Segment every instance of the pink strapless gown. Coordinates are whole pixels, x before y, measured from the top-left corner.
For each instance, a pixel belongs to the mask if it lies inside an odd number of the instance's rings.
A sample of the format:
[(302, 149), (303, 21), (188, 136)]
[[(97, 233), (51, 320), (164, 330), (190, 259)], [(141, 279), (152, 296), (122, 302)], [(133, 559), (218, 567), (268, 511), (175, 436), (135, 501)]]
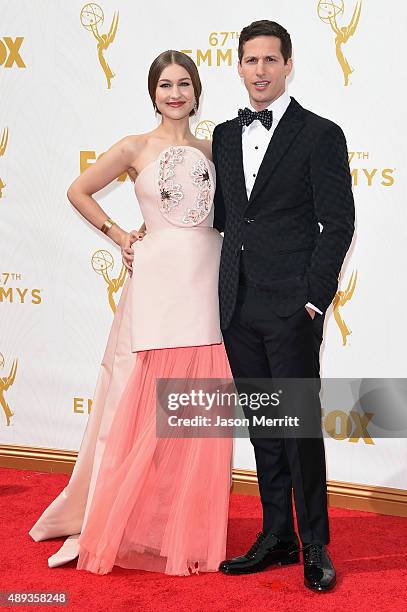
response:
[(29, 532), (34, 541), (68, 535), (62, 547), (48, 561), (49, 567), (56, 567), (78, 557), (77, 568), (100, 574), (110, 573), (114, 565), (179, 575), (216, 570), (225, 556), (231, 469), (232, 440), (228, 438), (156, 438), (155, 378), (232, 378), (220, 331), (217, 286), (222, 237), (213, 228), (213, 198), (215, 178), (212, 163), (195, 147), (169, 147), (138, 175), (135, 188), (148, 232), (143, 241), (135, 243), (134, 276), (126, 281), (114, 318), (95, 391), (91, 412), (73, 472), (68, 485), (43, 513)]

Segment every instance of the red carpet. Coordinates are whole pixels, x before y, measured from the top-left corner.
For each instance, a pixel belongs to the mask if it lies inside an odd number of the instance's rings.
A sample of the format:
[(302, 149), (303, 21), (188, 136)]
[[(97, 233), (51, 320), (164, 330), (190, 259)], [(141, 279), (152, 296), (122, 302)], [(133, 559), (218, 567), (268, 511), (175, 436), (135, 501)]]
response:
[[(407, 519), (339, 509), (330, 509), (332, 541), (329, 548), (338, 572), (338, 584), (332, 592), (324, 594), (313, 593), (303, 588), (302, 565), (271, 569), (250, 576), (228, 577), (219, 573), (185, 577), (169, 577), (159, 574), (115, 568), (108, 576), (97, 576), (75, 569), (75, 561), (61, 568), (48, 569), (47, 558), (58, 549), (64, 538), (35, 543), (27, 533), (44, 508), (61, 490), (68, 480), (68, 476), (0, 468), (1, 540), (0, 590), (43, 591), (67, 591), (71, 602), (66, 606), (35, 606), (5, 607), (4, 610), (29, 610), (33, 609), (111, 612), (140, 610), (215, 611), (229, 610), (260, 611), (351, 611), (407, 611)], [(243, 553), (253, 541), (260, 526), (260, 507), (258, 498), (238, 495), (233, 495), (231, 499), (229, 525), (228, 556)]]

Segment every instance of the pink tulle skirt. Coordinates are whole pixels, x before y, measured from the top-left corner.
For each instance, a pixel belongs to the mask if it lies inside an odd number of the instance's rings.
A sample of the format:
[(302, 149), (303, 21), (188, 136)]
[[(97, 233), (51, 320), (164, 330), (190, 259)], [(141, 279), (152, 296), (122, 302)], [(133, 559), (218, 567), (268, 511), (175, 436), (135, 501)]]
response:
[(113, 566), (162, 572), (179, 575), (217, 570), (220, 562), (225, 558), (228, 507), (231, 478), (232, 438), (156, 438), (156, 378), (232, 378), (223, 344), (205, 346), (161, 349), (139, 352), (134, 367), (120, 401), (114, 421), (109, 431), (91, 505), (88, 519), (79, 538), (79, 555), (77, 568), (100, 574), (111, 572)]

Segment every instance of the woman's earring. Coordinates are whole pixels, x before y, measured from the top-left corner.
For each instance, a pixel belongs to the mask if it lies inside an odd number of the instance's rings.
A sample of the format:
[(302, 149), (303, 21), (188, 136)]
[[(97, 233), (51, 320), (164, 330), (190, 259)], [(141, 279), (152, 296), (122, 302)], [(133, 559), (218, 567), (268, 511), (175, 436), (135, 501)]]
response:
[(198, 106), (196, 98), (194, 104), (193, 108), (194, 114), (196, 114), (198, 109)]

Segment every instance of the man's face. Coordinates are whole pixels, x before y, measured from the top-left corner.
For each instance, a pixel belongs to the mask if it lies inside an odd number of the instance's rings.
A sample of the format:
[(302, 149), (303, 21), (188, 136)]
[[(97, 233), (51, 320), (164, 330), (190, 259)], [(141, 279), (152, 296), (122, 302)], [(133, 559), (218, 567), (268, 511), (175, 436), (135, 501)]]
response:
[(251, 104), (257, 110), (263, 110), (268, 106), (285, 91), (285, 80), (292, 70), (292, 58), (289, 59), (285, 65), (281, 51), (281, 46), (280, 39), (274, 36), (260, 36), (246, 42), (244, 45), (242, 61), (238, 63), (238, 67), (239, 75), (244, 79), (244, 83), (248, 91)]

